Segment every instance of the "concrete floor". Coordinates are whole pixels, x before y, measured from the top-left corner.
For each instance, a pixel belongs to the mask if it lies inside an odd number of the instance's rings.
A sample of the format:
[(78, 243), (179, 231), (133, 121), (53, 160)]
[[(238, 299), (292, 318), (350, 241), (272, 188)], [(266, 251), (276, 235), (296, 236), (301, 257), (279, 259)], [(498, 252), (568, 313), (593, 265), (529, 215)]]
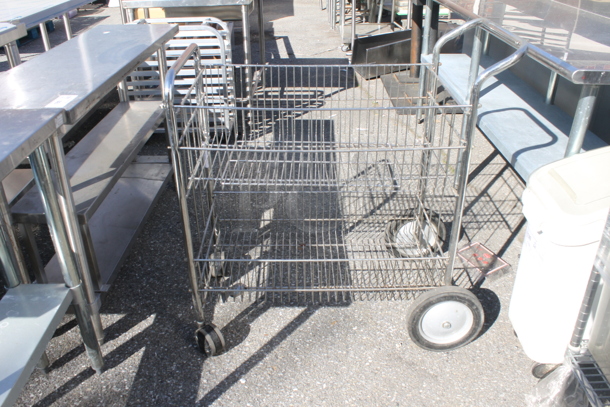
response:
[[(174, 186), (171, 182), (149, 219), (101, 308), (106, 333), (105, 354), (106, 371), (98, 376), (89, 367), (73, 317), (67, 315), (47, 348), (52, 367), (49, 373), (34, 372), (16, 405), (23, 406), (137, 406), (239, 406), (523, 406), (537, 381), (529, 374), (532, 363), (524, 354), (508, 320), (508, 308), (515, 272), (510, 272), (493, 281), (485, 281), (477, 293), (485, 308), (486, 322), (482, 335), (469, 345), (451, 352), (427, 352), (410, 341), (406, 329), (406, 314), (410, 301), (358, 301), (346, 306), (299, 307), (261, 304), (236, 303), (218, 304), (213, 320), (223, 331), (229, 344), (227, 353), (207, 360), (198, 350), (193, 338), (195, 314), (188, 289), (184, 247)], [(464, 224), (466, 240), (482, 243), (516, 269), (525, 227), (520, 200), (524, 185), (482, 135), (477, 135), (468, 191)], [(317, 0), (265, 0), (267, 61), (271, 63), (317, 64), (347, 62), (338, 32), (330, 29), (325, 11), (321, 11)], [(117, 9), (90, 7), (72, 20), (75, 34), (97, 24), (120, 24)], [(24, 61), (41, 51), (40, 39), (21, 48)], [(54, 46), (64, 40), (61, 20), (51, 38)], [(256, 58), (258, 50), (256, 34), (253, 43)], [(0, 59), (0, 69), (6, 70), (5, 60)]]

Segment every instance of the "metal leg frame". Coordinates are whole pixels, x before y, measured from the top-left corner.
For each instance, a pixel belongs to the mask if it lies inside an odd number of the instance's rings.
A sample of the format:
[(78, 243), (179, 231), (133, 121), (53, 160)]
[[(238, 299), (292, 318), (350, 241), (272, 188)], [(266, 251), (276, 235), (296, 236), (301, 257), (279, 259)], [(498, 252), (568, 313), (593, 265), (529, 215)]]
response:
[(432, 0), (426, 0), (426, 14), (423, 33), (422, 50), (422, 54), (428, 54), (432, 53), (433, 48), (438, 38), (438, 31), (439, 15), (440, 5), (436, 2)]
[(465, 140), (466, 146), (459, 161), (458, 196), (454, 214), (454, 221), (452, 225), (449, 249), (449, 260), (446, 271), (445, 278), (445, 284), (449, 285), (453, 283), (453, 271), (459, 238), (460, 231), (462, 226), (462, 218), (464, 209), (472, 146), (477, 122), (479, 98), (480, 91), (485, 81), (490, 78), (515, 65), (526, 55), (528, 48), (528, 44), (521, 46), (517, 51), (506, 58), (496, 63), (478, 75), (472, 87), (469, 91), (469, 103), (471, 110), (465, 115), (464, 119), (467, 131)]
[(70, 19), (68, 13), (64, 13), (62, 17), (64, 23), (66, 34), (67, 40), (70, 40), (73, 36), (72, 30), (71, 28)]
[[(418, 0), (413, 0), (412, 14), (411, 18), (412, 22), (411, 41), (411, 47), (410, 62), (413, 64), (421, 63), (422, 41), (423, 8), (423, 4)], [(410, 71), (410, 77), (415, 78), (419, 77), (419, 66), (411, 66)]]
[(545, 103), (549, 105), (553, 104), (557, 87), (558, 74), (554, 71), (551, 71), (550, 74), (549, 83), (547, 88), (547, 92), (545, 98)]
[(586, 328), (596, 299), (596, 295), (602, 278), (600, 273), (609, 268), (604, 264), (610, 253), (610, 216), (607, 216), (606, 222), (600, 243), (592, 269), (589, 280), (581, 306), (570, 343), (569, 347), (572, 352), (579, 352)]
[(251, 49), (251, 37), (248, 11), (248, 7), (244, 5), (241, 6), (242, 18), (243, 37), (244, 55), (244, 59), (246, 74), (246, 91), (248, 103), (249, 107), (252, 95), (252, 67), (247, 66), (252, 64)]
[(46, 27), (45, 22), (39, 24), (39, 27), (44, 46), (45, 51), (47, 51), (51, 49), (50, 41)]
[(19, 228), (22, 236), (23, 236), (23, 243), (31, 264), (35, 277), (37, 283), (46, 284), (49, 282), (44, 271), (44, 266), (37, 247), (33, 230), (32, 224), (19, 224)]
[[(18, 239), (14, 232), (10, 210), (5, 194), (4, 188), (0, 186), (0, 209), (1, 213), (0, 222), (0, 262), (2, 266), (2, 270), (3, 278), (8, 288), (13, 288), (21, 284), (29, 284), (30, 280), (21, 251), (18, 244)], [(45, 351), (37, 365), (38, 369), (46, 373), (50, 364), (47, 354)]]
[(9, 43), (4, 46), (8, 61), (11, 68), (12, 68), (22, 63), (21, 62), (20, 56), (17, 45), (15, 41), (14, 41), (10, 43)]
[(352, 0), (352, 4), (351, 17), (352, 21), (351, 22), (351, 37), (350, 48), (353, 52), (356, 36), (356, 2), (359, 0)]
[[(82, 246), (70, 190), (66, 187), (68, 183), (63, 166), (63, 152), (56, 146), (61, 143), (56, 133), (51, 139), (34, 151), (30, 156), (30, 160), (35, 181), (40, 190), (48, 223), (66, 285), (72, 290), (74, 297), (73, 304), (75, 315), (79, 325), (85, 348), (93, 369), (100, 373), (103, 368), (103, 359), (96, 332), (93, 313), (87, 298), (86, 288), (83, 284), (82, 277), (88, 276), (88, 268), (82, 261), (83, 253), (78, 253)], [(45, 152), (45, 145), (56, 159), (53, 167), (56, 171), (52, 171)]]
[[(204, 300), (199, 290), (198, 275), (198, 271), (195, 267), (193, 259), (194, 255), (189, 218), (189, 210), (185, 199), (181, 199), (187, 194), (182, 179), (183, 175), (183, 167), (181, 156), (178, 149), (178, 130), (175, 126), (176, 121), (175, 112), (173, 108), (173, 92), (167, 91), (167, 86), (164, 103), (166, 107), (166, 120), (172, 155), (171, 161), (177, 192), (180, 198), (179, 200), (181, 216), (183, 220), (183, 230), (188, 261), (189, 271), (189, 280), (191, 287), (192, 298), (197, 316), (197, 322), (199, 326), (203, 325), (205, 317), (203, 309)], [(173, 79), (171, 76), (174, 70), (170, 70), (168, 79)], [(200, 63), (197, 61), (196, 66)]]
[[(484, 40), (483, 38), (486, 33), (480, 27), (476, 27), (473, 42), (473, 46), (471, 54), (471, 62), (468, 80), (466, 100), (470, 100), (470, 94), (471, 93), (479, 72), (480, 62), (484, 48)], [(457, 164), (455, 183), (459, 182), (458, 178), (458, 174), (460, 174), (460, 167), (464, 164), (459, 160)], [(467, 128), (468, 124), (465, 119), (462, 123), (462, 130), (461, 134), (467, 134)]]
[(567, 147), (566, 148), (565, 157), (571, 156), (580, 152), (588, 126), (589, 126), (593, 113), (600, 87), (599, 85), (584, 85), (582, 89), (570, 133)]
[[(85, 252), (91, 276), (93, 292), (101, 289), (101, 276), (98, 264), (97, 258), (93, 244), (93, 240), (91, 236), (89, 225), (85, 222), (85, 223), (80, 225), (80, 230), (83, 242)], [(95, 301), (95, 295), (91, 302)]]
[(59, 192), (63, 198), (63, 211), (64, 221), (68, 230), (68, 238), (76, 256), (77, 265), (85, 292), (87, 301), (91, 309), (94, 328), (97, 339), (100, 345), (103, 344), (104, 337), (104, 333), (99, 312), (99, 305), (96, 300), (96, 295), (87, 256), (87, 251), (85, 251), (83, 240), (80, 230), (78, 219), (74, 209), (75, 207), (68, 176), (64, 166), (63, 146), (59, 136), (52, 138), (47, 142), (50, 154), (51, 163), (57, 175)]
[(8, 288), (16, 287), (20, 284), (28, 284), (30, 280), (25, 264), (19, 244), (18, 239), (14, 232), (11, 213), (6, 197), (4, 189), (0, 183), (0, 214), (1, 218), (0, 233), (2, 236), (2, 246), (0, 256), (0, 260), (5, 272), (4, 278)]
[(261, 66), (266, 63), (266, 50), (264, 25), (264, 21), (263, 4), (264, 0), (258, 0), (258, 17), (259, 37), (260, 59)]

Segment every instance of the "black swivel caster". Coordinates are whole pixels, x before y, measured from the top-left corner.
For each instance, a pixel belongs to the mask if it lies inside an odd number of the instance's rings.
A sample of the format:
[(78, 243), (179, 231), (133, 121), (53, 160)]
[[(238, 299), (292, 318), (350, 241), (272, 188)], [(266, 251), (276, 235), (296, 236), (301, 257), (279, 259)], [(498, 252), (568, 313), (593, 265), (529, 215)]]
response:
[(206, 324), (196, 330), (195, 334), (197, 345), (202, 353), (207, 356), (215, 356), (221, 354), (225, 349), (225, 342), (224, 337), (220, 330), (214, 324)]

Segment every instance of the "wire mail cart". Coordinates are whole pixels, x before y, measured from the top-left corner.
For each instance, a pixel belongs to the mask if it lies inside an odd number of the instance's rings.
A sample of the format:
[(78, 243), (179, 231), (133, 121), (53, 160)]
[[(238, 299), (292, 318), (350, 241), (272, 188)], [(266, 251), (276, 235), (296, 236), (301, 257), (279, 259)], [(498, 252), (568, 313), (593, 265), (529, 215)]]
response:
[[(453, 271), (463, 207), (466, 173), (458, 163), (468, 161), (470, 138), (464, 123), (471, 111), (470, 107), (436, 105), (434, 91), (421, 98), (408, 98), (399, 87), (393, 87), (391, 99), (379, 79), (362, 81), (352, 66), (242, 66), (222, 65), (197, 68), (197, 47), (193, 44), (168, 72), (165, 93), (174, 169), (185, 234), (191, 285), (199, 326), (196, 337), (202, 352), (213, 356), (225, 348), (223, 335), (204, 311), (204, 304), (228, 299), (270, 301), (282, 304), (330, 304), (372, 299), (416, 299), (409, 311), (409, 335), (418, 345), (431, 350), (448, 350), (464, 345), (476, 337), (483, 326), (483, 308), (474, 294), (464, 288), (453, 286)], [(229, 91), (218, 84), (228, 69), (235, 74), (235, 83), (246, 83), (252, 72), (258, 72), (246, 96), (232, 107), (223, 100)], [(198, 69), (195, 82), (186, 93), (173, 91), (173, 80), (185, 64)], [(404, 72), (408, 65), (357, 67), (381, 72)]]

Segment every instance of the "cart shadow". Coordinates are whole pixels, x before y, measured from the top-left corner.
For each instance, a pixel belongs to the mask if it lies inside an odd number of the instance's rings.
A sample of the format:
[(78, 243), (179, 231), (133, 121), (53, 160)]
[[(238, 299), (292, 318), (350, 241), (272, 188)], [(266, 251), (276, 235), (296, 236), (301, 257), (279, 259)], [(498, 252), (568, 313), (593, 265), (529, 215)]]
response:
[(477, 296), (483, 307), (484, 313), (484, 324), (482, 329), (477, 339), (481, 337), (493, 326), (500, 314), (501, 310), (501, 303), (499, 297), (491, 290), (483, 288), (473, 289), (473, 293)]
[[(269, 355), (284, 341), (302, 326), (321, 307), (315, 306), (309, 306), (304, 309), (281, 330), (256, 351), (246, 360), (236, 368), (227, 376), (204, 395), (202, 399), (198, 401), (197, 406), (208, 406), (220, 398), (223, 394), (229, 390)], [(252, 322), (266, 311), (270, 307), (269, 303), (258, 303), (251, 306), (227, 325), (225, 330), (235, 332), (233, 324), (237, 324), (238, 330), (244, 330), (249, 331), (249, 323)]]
[(467, 243), (477, 241), (489, 248), (500, 257), (507, 253), (525, 226), (525, 218), (522, 212), (521, 197), (525, 188), (523, 181), (519, 178), (511, 168), (509, 163), (499, 154), (497, 150), (493, 150), (471, 172), (469, 179), (464, 216), (464, 232)]
[[(187, 403), (195, 404), (198, 381), (202, 368), (202, 363), (194, 363), (200, 356), (198, 349), (193, 345), (191, 324), (177, 319), (170, 313), (159, 313), (153, 316), (136, 313), (126, 315), (117, 322), (105, 329), (106, 336), (105, 343), (114, 348), (104, 355), (104, 371), (115, 375), (120, 370), (129, 369), (130, 360), (135, 354), (142, 353), (129, 393), (129, 400), (148, 400), (152, 403), (159, 398), (166, 399), (156, 401), (157, 405), (168, 405), (174, 396)], [(88, 367), (72, 376), (67, 382), (32, 405), (39, 407), (52, 405), (91, 379), (103, 380), (104, 373), (99, 377), (92, 368)], [(84, 347), (80, 344), (53, 362), (50, 367), (51, 372), (61, 369), (84, 353)], [(159, 358), (169, 358), (168, 350), (181, 348), (185, 350), (171, 353), (172, 364), (181, 368), (173, 370), (171, 377), (167, 377), (167, 371), (155, 369), (155, 366), (168, 366), (167, 362), (159, 363)], [(74, 325), (68, 321), (64, 334)], [(157, 383), (153, 391), (150, 387), (151, 382)], [(142, 324), (149, 325), (143, 329), (137, 329)], [(114, 346), (114, 341), (121, 342), (119, 346)], [(151, 324), (147, 324), (147, 320), (155, 320)], [(191, 389), (187, 388), (189, 383), (192, 383)], [(132, 331), (138, 332), (132, 335)]]

